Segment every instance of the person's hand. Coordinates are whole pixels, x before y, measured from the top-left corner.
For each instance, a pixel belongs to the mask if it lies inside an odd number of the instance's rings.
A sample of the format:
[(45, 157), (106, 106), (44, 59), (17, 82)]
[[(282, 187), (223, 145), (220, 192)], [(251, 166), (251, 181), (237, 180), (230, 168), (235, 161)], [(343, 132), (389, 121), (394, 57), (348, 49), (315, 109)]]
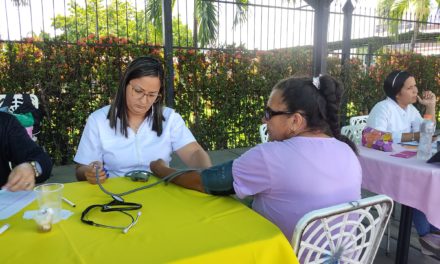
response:
[(436, 97), (434, 93), (430, 91), (425, 91), (422, 93), (422, 97), (418, 96), (417, 97), (419, 103), (425, 106), (435, 106), (436, 102)]
[(27, 162), (20, 164), (12, 169), (8, 177), (8, 181), (1, 189), (6, 189), (13, 192), (18, 191), (28, 191), (32, 190), (35, 186), (35, 172), (31, 164)]
[(150, 162), (150, 169), (155, 175), (160, 177), (161, 175), (160, 171), (161, 172), (163, 168), (168, 168), (168, 167), (164, 160), (160, 159)]
[(96, 168), (98, 168), (99, 174), (99, 182), (102, 183), (107, 179), (107, 173), (104, 171), (102, 162), (98, 161), (94, 161), (88, 165), (84, 174), (87, 181), (92, 184), (97, 184), (96, 175)]

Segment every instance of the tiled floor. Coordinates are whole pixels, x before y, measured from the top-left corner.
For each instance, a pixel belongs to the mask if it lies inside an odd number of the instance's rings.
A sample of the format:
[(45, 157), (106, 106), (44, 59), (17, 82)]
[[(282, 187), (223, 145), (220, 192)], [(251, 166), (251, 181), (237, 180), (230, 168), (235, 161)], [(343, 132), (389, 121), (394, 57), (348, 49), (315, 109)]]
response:
[[(391, 221), (390, 253), (387, 255), (385, 251), (387, 238), (385, 234), (375, 259), (374, 264), (392, 264), (395, 262), (396, 242), (399, 221), (398, 220), (400, 213), (400, 208), (398, 204), (396, 207), (395, 214)], [(411, 237), (411, 243), (408, 260), (408, 263), (413, 264), (440, 264), (440, 260), (424, 255), (420, 252), (420, 245), (417, 238), (417, 235), (413, 229), (413, 233)], [(47, 182), (57, 182), (64, 183), (76, 181), (75, 176), (75, 165), (68, 165), (66, 166), (58, 166), (53, 168), (53, 176)], [(235, 158), (239, 156), (248, 149), (244, 148), (242, 149), (238, 149), (226, 150), (210, 152), (209, 154), (214, 164), (218, 164)], [(186, 166), (176, 157), (174, 155), (171, 164), (173, 167), (182, 168)], [(363, 195), (364, 197), (372, 194), (364, 190)]]
[[(398, 229), (399, 224), (398, 219), (391, 219), (391, 231), (390, 248), (390, 252), (387, 256), (385, 248), (386, 249), (387, 236), (384, 234), (381, 245), (378, 251), (375, 259), (374, 264), (395, 264), (395, 258)], [(429, 256), (423, 255), (420, 251), (420, 245), (418, 241), (418, 236), (413, 228), (411, 239), (411, 244), (408, 257), (408, 264), (440, 264), (440, 260), (434, 258)], [(400, 210), (396, 210), (396, 216)], [(399, 209), (399, 207), (396, 208)]]

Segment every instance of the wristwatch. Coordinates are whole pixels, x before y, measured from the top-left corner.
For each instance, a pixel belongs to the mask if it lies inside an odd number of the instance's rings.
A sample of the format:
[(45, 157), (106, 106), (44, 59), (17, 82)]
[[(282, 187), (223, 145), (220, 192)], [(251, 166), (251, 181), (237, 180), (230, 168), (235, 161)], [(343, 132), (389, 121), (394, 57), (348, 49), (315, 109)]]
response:
[(34, 161), (30, 161), (29, 163), (32, 167), (35, 173), (35, 178), (39, 177), (42, 173), (42, 169), (40, 164), (38, 162)]

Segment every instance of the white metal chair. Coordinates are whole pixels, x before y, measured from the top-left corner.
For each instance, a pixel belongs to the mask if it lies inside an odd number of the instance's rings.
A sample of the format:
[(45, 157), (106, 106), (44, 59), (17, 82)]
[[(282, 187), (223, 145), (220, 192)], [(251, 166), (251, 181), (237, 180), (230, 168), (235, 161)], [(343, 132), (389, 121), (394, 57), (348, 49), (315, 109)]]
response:
[(361, 142), (362, 134), (362, 132), (366, 125), (366, 123), (360, 123), (362, 124), (352, 125), (348, 125), (341, 128), (341, 134), (346, 136), (356, 144), (358, 144), (358, 146)]
[(368, 115), (364, 115), (360, 116), (354, 116), (350, 118), (350, 125), (353, 125), (366, 124), (368, 117)]
[(389, 197), (385, 195), (377, 195), (355, 201), (313, 211), (308, 213), (301, 218), (296, 225), (291, 244), (297, 256), (301, 263), (351, 263), (372, 264), (376, 254), (381, 240), (390, 217), (393, 206), (393, 200)]
[(268, 135), (267, 128), (267, 124), (262, 124), (261, 126), (260, 124), (259, 131), (262, 144), (263, 143), (269, 142), (268, 141)]

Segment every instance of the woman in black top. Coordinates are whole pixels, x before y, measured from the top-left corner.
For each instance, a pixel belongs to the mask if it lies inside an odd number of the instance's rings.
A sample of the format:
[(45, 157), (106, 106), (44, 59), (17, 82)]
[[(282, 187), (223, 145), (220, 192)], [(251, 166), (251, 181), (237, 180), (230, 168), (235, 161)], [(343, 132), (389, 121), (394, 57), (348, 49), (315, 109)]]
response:
[[(52, 168), (52, 163), (48, 154), (29, 137), (25, 129), (12, 114), (0, 112), (0, 185), (2, 189), (6, 189), (10, 191), (32, 190), (36, 183), (42, 182), (49, 178)], [(14, 166), (11, 171), (9, 161)]]

